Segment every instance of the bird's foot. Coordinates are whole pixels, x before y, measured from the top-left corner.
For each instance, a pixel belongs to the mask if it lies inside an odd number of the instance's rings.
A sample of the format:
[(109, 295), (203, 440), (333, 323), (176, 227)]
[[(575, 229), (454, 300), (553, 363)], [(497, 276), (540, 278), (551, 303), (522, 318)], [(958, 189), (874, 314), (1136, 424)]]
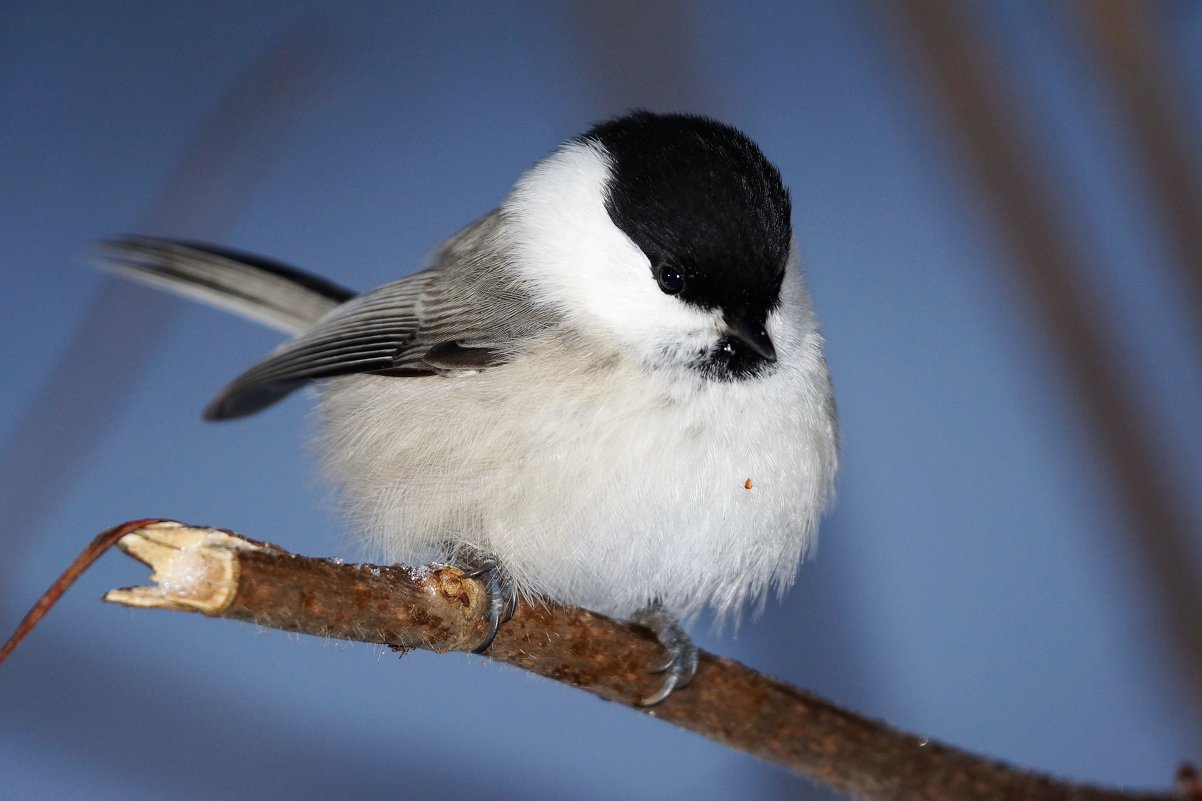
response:
[(486, 611), (489, 627), (485, 637), (477, 647), (473, 649), (473, 653), (483, 653), (490, 647), (502, 623), (507, 622), (512, 616), (516, 608), (517, 600), (513, 584), (495, 556), (481, 553), (476, 553), (457, 560), (466, 577), (482, 579), (487, 595), (487, 606)]
[(633, 621), (653, 631), (659, 644), (667, 651), (667, 659), (651, 672), (663, 674), (663, 683), (657, 692), (639, 701), (640, 705), (646, 707), (655, 706), (667, 698), (671, 693), (688, 685), (696, 673), (698, 666), (699, 651), (677, 619), (667, 613), (658, 601), (637, 613)]

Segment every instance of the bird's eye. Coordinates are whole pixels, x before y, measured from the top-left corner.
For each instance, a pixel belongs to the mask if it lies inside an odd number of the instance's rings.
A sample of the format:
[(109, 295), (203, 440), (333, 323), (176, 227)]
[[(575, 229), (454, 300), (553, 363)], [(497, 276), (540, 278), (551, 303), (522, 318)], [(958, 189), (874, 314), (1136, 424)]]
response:
[(658, 282), (661, 289), (664, 293), (672, 295), (678, 294), (683, 290), (685, 283), (685, 277), (678, 271), (671, 268), (665, 268), (659, 273)]

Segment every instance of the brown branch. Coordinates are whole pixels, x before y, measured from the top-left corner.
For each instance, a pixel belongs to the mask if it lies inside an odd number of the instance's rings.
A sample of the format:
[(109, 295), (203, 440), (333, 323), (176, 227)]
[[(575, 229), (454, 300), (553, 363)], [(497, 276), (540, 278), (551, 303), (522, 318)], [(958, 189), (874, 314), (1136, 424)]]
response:
[[(1190, 767), (1183, 767), (1172, 793), (1130, 793), (1065, 782), (1026, 772), (906, 733), (849, 712), (808, 693), (762, 675), (728, 659), (702, 652), (699, 671), (691, 684), (651, 710), (637, 704), (659, 686), (659, 678), (647, 669), (663, 660), (661, 648), (644, 629), (579, 609), (549, 604), (522, 604), (499, 632), (487, 656), (636, 709), (787, 768), (857, 798), (968, 801), (976, 799), (1202, 801), (1202, 783)], [(154, 585), (109, 591), (104, 599), (129, 606), (192, 611), (300, 633), (439, 652), (472, 650), (485, 633), (485, 595), (480, 585), (454, 568), (357, 565), (301, 556), (227, 532), (166, 521), (135, 521), (102, 533), (35, 607), (0, 656), (6, 655), (77, 575), (111, 543), (152, 568)]]

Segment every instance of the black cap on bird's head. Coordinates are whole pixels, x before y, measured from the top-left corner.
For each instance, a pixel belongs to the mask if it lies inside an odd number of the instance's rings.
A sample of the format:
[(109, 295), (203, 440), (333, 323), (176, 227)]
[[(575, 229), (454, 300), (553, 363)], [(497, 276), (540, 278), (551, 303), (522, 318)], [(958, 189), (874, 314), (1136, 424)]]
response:
[(613, 223), (644, 252), (661, 290), (699, 308), (721, 311), (727, 326), (727, 337), (703, 367), (717, 377), (738, 378), (754, 374), (775, 359), (775, 348), (764, 327), (768, 313), (777, 307), (791, 242), (791, 203), (777, 168), (768, 161), (755, 143), (732, 127), (703, 117), (640, 111), (599, 124), (581, 138), (601, 144), (611, 160), (611, 178), (607, 187), (606, 208)]

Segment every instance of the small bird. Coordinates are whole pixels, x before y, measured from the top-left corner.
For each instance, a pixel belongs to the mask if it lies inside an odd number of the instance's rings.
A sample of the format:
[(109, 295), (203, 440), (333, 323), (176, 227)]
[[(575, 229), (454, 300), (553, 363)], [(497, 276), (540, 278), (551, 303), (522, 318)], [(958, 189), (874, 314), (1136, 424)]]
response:
[(102, 243), (101, 261), (111, 268), (250, 316), (294, 335), (226, 387), (204, 411), (210, 421), (252, 415), (308, 383), (316, 385), (324, 471), (373, 554), (390, 561), (454, 563), (485, 579), (490, 594), (488, 646), (517, 599), (548, 599), (638, 621), (652, 629), (669, 653), (660, 690), (643, 703), (657, 703), (693, 678), (698, 654), (682, 626), (708, 605), (720, 619), (791, 583), (830, 498), (837, 465), (836, 411), (820, 331), (803, 279), (791, 223), (791, 202), (778, 171), (751, 140), (730, 126), (699, 116), (638, 111), (606, 121), (566, 143), (525, 172), (499, 207), (441, 243), (426, 269), (361, 295), (279, 263), (207, 245), (133, 236)]

